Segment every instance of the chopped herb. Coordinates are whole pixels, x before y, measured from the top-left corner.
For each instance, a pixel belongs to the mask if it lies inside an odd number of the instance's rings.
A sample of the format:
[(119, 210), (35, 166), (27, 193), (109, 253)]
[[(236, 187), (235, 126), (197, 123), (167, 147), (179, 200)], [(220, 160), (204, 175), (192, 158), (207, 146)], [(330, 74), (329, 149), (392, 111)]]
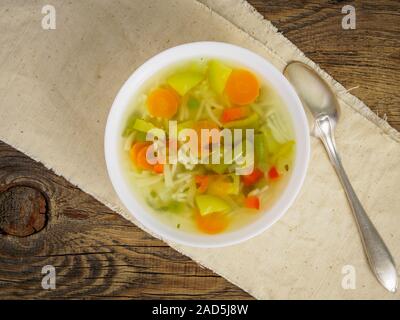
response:
[(198, 108), (200, 104), (198, 100), (196, 98), (190, 97), (187, 103), (187, 104), (190, 109), (196, 109)]

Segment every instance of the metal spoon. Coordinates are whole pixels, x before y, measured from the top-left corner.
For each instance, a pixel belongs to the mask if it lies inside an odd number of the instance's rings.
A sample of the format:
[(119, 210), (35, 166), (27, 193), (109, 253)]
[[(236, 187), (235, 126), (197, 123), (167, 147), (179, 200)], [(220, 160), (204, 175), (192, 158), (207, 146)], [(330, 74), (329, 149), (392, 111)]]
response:
[(321, 139), (329, 156), (331, 162), (343, 186), (359, 230), (364, 249), (370, 266), (375, 275), (381, 284), (388, 290), (392, 292), (396, 292), (397, 286), (397, 273), (394, 261), (387, 247), (374, 226), (368, 217), (354, 190), (351, 185), (342, 165), (340, 157), (336, 149), (334, 137), (334, 129), (339, 118), (339, 104), (333, 92), (325, 81), (310, 67), (303, 63), (294, 61), (288, 64), (284, 70), (284, 74), (294, 87), (303, 103), (308, 109), (312, 122), (312, 134)]

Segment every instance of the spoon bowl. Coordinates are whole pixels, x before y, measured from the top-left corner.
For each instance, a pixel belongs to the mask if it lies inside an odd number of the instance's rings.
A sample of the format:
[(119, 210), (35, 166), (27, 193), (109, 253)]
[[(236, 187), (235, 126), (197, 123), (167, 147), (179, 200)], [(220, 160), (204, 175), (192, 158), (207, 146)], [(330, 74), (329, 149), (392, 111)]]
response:
[(318, 137), (320, 133), (316, 129), (314, 118), (315, 119), (324, 115), (329, 117), (333, 128), (335, 128), (340, 116), (340, 106), (335, 95), (329, 86), (312, 68), (305, 64), (297, 61), (293, 61), (287, 65), (284, 71), (285, 77), (291, 82), (305, 107), (310, 126), (311, 134)]

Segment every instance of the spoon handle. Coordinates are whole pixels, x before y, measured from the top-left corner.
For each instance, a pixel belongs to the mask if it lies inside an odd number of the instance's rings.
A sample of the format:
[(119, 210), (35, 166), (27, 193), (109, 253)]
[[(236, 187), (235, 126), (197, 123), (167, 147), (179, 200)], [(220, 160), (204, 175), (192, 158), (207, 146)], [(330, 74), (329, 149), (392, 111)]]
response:
[(316, 119), (316, 128), (319, 132), (318, 135), (322, 141), (327, 151), (331, 162), (335, 169), (344, 188), (348, 200), (356, 221), (361, 237), (364, 249), (371, 268), (379, 281), (388, 291), (395, 292), (397, 288), (397, 271), (392, 257), (389, 251), (381, 237), (367, 215), (352, 186), (344, 169), (339, 155), (336, 148), (331, 121), (327, 115), (322, 115)]

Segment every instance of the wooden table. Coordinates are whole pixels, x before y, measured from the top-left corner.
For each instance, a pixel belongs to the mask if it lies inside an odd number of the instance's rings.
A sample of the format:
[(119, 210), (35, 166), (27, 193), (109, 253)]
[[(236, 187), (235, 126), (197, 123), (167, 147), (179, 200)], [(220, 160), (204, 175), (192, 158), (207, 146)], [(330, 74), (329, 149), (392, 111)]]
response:
[[(0, 143), (0, 298), (125, 298), (250, 299), (249, 295), (212, 272), (201, 267), (158, 240), (153, 238), (46, 168), (4, 143)], [(347, 88), (360, 86), (353, 92), (379, 115), (386, 118), (393, 127), (400, 130), (400, 4), (396, 1), (356, 1), (352, 3), (356, 9), (357, 19), (356, 30), (342, 30), (341, 25), (343, 2), (321, 1), (272, 1), (250, 0), (252, 4), (281, 31), (312, 59), (319, 64)], [(41, 285), (42, 277), (41, 270), (44, 265), (54, 265), (57, 275), (56, 290), (44, 290)]]

